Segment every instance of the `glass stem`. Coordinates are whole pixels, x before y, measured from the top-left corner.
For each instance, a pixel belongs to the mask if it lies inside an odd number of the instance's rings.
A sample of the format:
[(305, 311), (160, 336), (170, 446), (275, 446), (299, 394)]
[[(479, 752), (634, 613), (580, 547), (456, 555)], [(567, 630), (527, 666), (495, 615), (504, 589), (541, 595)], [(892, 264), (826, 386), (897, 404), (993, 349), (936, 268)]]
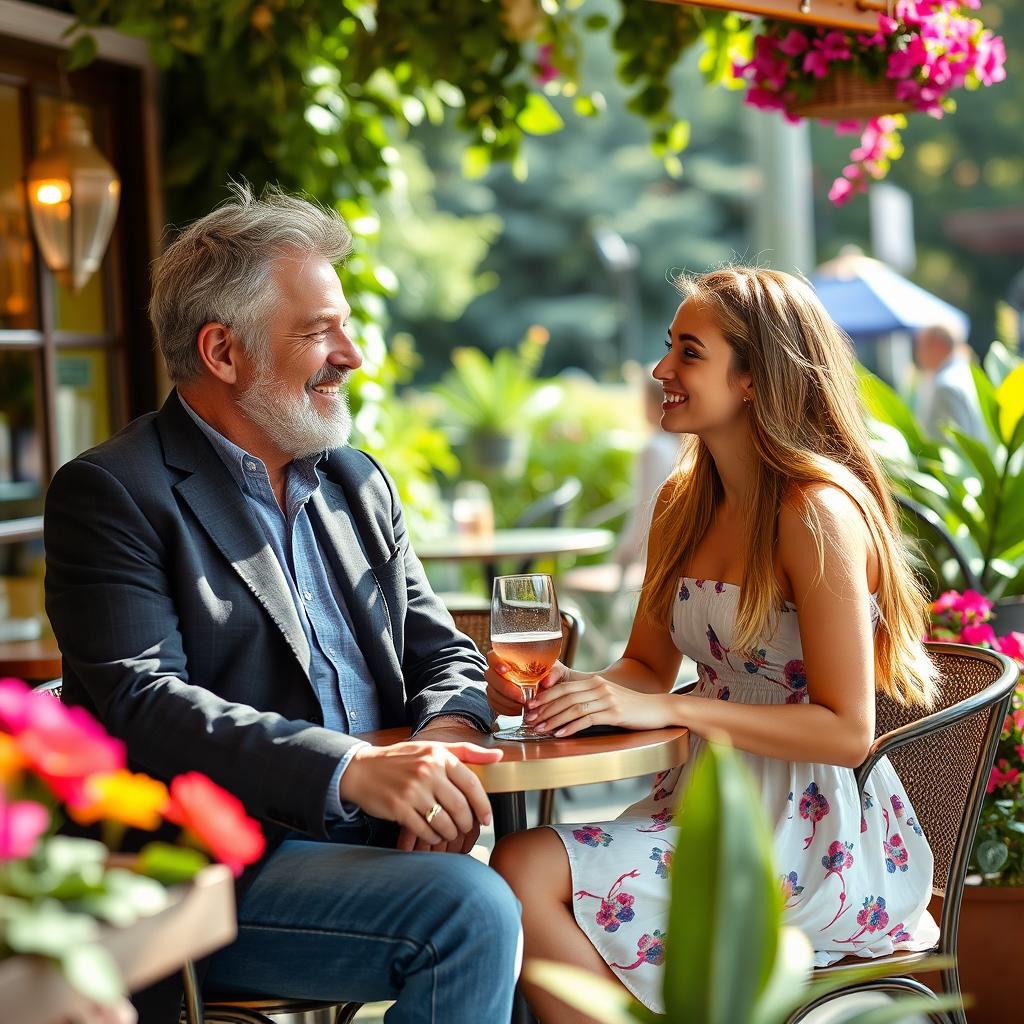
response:
[(526, 704), (535, 697), (537, 688), (535, 684), (522, 684), (520, 688), (522, 692), (524, 700), (524, 704), (523, 709), (524, 719), (527, 712)]

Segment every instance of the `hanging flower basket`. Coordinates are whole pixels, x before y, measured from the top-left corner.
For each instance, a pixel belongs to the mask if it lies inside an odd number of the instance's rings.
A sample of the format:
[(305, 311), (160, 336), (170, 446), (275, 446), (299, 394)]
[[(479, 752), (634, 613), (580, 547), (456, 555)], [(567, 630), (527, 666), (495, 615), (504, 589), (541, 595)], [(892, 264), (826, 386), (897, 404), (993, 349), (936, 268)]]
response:
[(891, 15), (880, 13), (874, 34), (766, 21), (754, 40), (750, 59), (733, 65), (733, 74), (747, 83), (746, 103), (764, 110), (779, 110), (789, 120), (808, 118), (834, 122), (838, 132), (861, 132), (860, 144), (851, 151), (851, 160), (828, 194), (836, 205), (867, 189), (867, 180), (884, 178), (891, 163), (903, 152), (898, 132), (905, 124), (901, 114), (915, 110), (939, 119), (956, 107), (950, 93), (958, 89), (990, 85), (1006, 78), (1004, 41), (963, 10), (980, 6), (980, 0), (896, 0)]
[(794, 101), (788, 107), (789, 113), (794, 117), (835, 121), (865, 121), (879, 117), (905, 113), (914, 109), (907, 99), (897, 99), (897, 83), (891, 79), (870, 80), (848, 68), (835, 68), (815, 84), (808, 98)]

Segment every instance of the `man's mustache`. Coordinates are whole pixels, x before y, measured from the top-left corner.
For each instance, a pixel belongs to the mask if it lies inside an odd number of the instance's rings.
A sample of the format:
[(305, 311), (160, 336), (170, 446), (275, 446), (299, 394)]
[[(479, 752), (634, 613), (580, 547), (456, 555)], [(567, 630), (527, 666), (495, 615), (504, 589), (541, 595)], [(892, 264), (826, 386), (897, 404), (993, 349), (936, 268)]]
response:
[(312, 388), (323, 385), (343, 385), (347, 383), (352, 371), (340, 369), (332, 366), (325, 366), (312, 377), (308, 380), (308, 387)]

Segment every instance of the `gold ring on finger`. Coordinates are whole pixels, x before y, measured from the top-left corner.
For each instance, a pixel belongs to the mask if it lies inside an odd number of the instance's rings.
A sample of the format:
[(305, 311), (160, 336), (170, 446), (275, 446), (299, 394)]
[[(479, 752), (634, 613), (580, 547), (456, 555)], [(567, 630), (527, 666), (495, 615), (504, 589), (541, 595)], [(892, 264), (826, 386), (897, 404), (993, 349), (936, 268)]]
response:
[(434, 818), (442, 811), (441, 803), (435, 802), (429, 811), (424, 815), (427, 825), (431, 824)]

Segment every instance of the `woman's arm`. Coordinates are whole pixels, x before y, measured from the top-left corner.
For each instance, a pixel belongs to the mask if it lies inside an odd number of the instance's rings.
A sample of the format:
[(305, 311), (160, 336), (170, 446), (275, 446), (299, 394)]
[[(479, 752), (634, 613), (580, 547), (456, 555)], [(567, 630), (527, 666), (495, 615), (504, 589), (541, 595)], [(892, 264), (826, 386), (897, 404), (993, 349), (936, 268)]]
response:
[(869, 569), (876, 562), (864, 521), (853, 501), (837, 487), (815, 487), (803, 495), (821, 524), (825, 543), (823, 572), (819, 572), (816, 544), (798, 509), (788, 504), (779, 516), (779, 559), (791, 586), (797, 610), (810, 703), (802, 705), (746, 705), (685, 695), (636, 693), (644, 678), (625, 668), (613, 667), (619, 682), (611, 681), (607, 672), (587, 682), (563, 684), (557, 698), (546, 701), (538, 718), (550, 730), (568, 735), (590, 725), (606, 723), (649, 728), (653, 724), (686, 726), (699, 735), (722, 735), (740, 750), (781, 759), (857, 766), (867, 754), (874, 732), (874, 664), (869, 592)]

